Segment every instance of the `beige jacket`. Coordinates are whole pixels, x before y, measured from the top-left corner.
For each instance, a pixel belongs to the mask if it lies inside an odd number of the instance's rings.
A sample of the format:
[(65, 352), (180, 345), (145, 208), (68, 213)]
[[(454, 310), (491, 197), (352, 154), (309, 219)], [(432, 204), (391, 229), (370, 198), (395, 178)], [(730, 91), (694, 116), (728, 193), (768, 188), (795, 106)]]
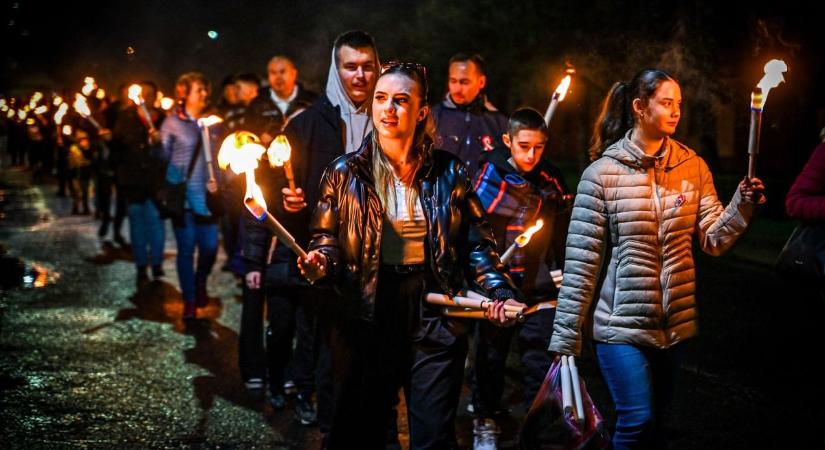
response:
[[(754, 205), (742, 201), (738, 189), (728, 207), (724, 207), (717, 197), (711, 174), (705, 162), (693, 151), (677, 141), (668, 139), (658, 157), (648, 156), (629, 140), (629, 134), (606, 150), (603, 156), (586, 169), (579, 184), (568, 234), (564, 274), (549, 351), (580, 355), (582, 345), (581, 328), (592, 313), (592, 334), (596, 341), (607, 343), (624, 343), (657, 348), (667, 348), (696, 334), (695, 279), (692, 240), (695, 234), (702, 250), (713, 255), (721, 254), (730, 248), (745, 229), (753, 213)], [(591, 313), (591, 303), (601, 275), (605, 276), (594, 309)]]

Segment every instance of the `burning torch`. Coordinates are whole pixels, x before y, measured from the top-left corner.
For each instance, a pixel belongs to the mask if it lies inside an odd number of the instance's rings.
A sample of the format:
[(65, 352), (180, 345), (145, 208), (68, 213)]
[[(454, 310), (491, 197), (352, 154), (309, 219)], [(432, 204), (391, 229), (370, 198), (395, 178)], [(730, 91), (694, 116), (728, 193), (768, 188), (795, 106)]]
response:
[(152, 119), (151, 115), (149, 113), (142, 95), (142, 87), (138, 84), (134, 84), (128, 87), (128, 96), (134, 103), (140, 107), (146, 120), (148, 124), (150, 133), (155, 133), (155, 128)]
[(521, 248), (527, 245), (533, 235), (543, 227), (543, 219), (538, 219), (534, 225), (530, 227), (516, 238), (513, 243), (500, 258), (502, 263), (506, 265), (512, 258), (516, 249)]
[(272, 231), (279, 240), (285, 244), (303, 259), (307, 259), (307, 254), (296, 242), (294, 238), (267, 210), (267, 206), (260, 187), (256, 184), (254, 171), (258, 165), (258, 161), (267, 150), (260, 143), (260, 139), (252, 133), (242, 131), (228, 135), (223, 142), (218, 154), (218, 164), (224, 170), (228, 165), (237, 175), (246, 174), (246, 192), (244, 198), (245, 208), (260, 222), (266, 221)]
[(783, 73), (789, 69), (784, 61), (774, 59), (768, 62), (764, 67), (764, 75), (752, 92), (751, 97), (751, 112), (748, 147), (749, 160), (748, 171), (748, 178), (751, 179), (755, 177), (755, 171), (756, 157), (759, 151), (762, 113), (770, 90), (775, 87), (780, 83), (784, 81)]
[(294, 192), (296, 188), (294, 180), (294, 176), (290, 160), (291, 152), (291, 147), (285, 135), (279, 135), (271, 143), (267, 151), (268, 158), (272, 167), (283, 167), (290, 189)]
[(78, 93), (75, 97), (75, 101), (73, 105), (75, 111), (88, 121), (99, 131), (100, 131), (104, 128), (91, 116), (91, 112), (85, 97)]
[(214, 181), (215, 179), (214, 169), (212, 165), (212, 156), (211, 143), (209, 133), (209, 127), (216, 124), (223, 122), (223, 119), (215, 115), (211, 115), (207, 117), (198, 119), (197, 123), (201, 128), (205, 160), (207, 167), (210, 181)]
[(544, 117), (545, 122), (548, 127), (557, 108), (559, 103), (563, 101), (569, 89), (572, 79), (572, 77), (575, 73), (575, 68), (569, 66), (565, 71), (566, 75), (559, 84), (553, 94)]

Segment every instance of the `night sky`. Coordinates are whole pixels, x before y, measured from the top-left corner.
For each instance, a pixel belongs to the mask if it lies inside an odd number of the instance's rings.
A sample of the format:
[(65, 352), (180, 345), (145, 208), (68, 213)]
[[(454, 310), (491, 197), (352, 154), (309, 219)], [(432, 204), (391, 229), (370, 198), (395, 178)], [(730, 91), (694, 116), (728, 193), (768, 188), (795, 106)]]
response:
[[(4, 94), (22, 94), (38, 89), (79, 89), (84, 75), (93, 75), (105, 89), (112, 90), (120, 83), (146, 78), (158, 82), (164, 92), (171, 92), (174, 79), (182, 72), (199, 69), (217, 83), (227, 74), (253, 71), (264, 77), (266, 60), (276, 53), (294, 57), (306, 86), (316, 90), (323, 89), (333, 37), (346, 29), (361, 28), (375, 35), (381, 59), (413, 60), (427, 64), (431, 73), (431, 101), (437, 101), (444, 91), (447, 58), (459, 51), (479, 51), (490, 63), (489, 96), (505, 112), (525, 104), (543, 110), (566, 62), (579, 69), (565, 116), (558, 121), (578, 155), (589, 137), (589, 128), (601, 98), (614, 81), (630, 79), (640, 68), (655, 66), (672, 72), (682, 85), (687, 117), (677, 136), (697, 147), (706, 139), (705, 130), (714, 128), (717, 109), (735, 104), (733, 147), (746, 145), (748, 92), (761, 76), (762, 66), (771, 58), (783, 58), (788, 64), (787, 83), (772, 91), (765, 115), (765, 146), (785, 147), (778, 171), (796, 171), (817, 141), (818, 129), (825, 125), (825, 89), (814, 81), (825, 79), (825, 38), (808, 23), (822, 16), (812, 2), (781, 1), (771, 7), (750, 2), (737, 6), (726, 2), (594, 1), (528, 1), (515, 3), (487, 0), (467, 2), (317, 1), (296, 3), (272, 1), (184, 1), (41, 2), (5, 1), (2, 12), (4, 35), (0, 89)], [(217, 33), (217, 39), (208, 37), (209, 30)]]

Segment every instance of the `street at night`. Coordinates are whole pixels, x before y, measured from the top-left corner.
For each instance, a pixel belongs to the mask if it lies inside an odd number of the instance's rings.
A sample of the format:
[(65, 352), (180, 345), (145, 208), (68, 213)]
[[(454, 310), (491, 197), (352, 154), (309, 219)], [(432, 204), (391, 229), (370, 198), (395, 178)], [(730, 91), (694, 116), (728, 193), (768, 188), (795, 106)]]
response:
[(742, 449), (825, 449), (825, 387), (819, 366), (825, 298), (825, 40), (814, 24), (821, 13), (811, 2), (594, 1), (576, 2), (416, 1), (221, 1), (66, 2), (44, 5), (20, 0), (0, 5), (0, 404), (0, 449), (645, 450)]

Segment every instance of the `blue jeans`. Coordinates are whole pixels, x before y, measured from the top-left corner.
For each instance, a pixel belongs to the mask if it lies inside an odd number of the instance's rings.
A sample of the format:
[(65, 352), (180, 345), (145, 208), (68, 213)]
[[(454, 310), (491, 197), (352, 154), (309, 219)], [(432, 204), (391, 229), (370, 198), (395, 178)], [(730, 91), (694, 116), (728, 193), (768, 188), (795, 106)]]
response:
[[(194, 214), (187, 210), (181, 224), (173, 225), (177, 246), (177, 268), (182, 297), (185, 302), (194, 302), (196, 285), (205, 285), (216, 258), (218, 241), (218, 223), (196, 223)], [(194, 255), (196, 244), (198, 249), (197, 271), (194, 270)]]
[(151, 256), (151, 266), (158, 266), (162, 264), (165, 240), (165, 227), (154, 204), (150, 199), (142, 202), (128, 204), (129, 230), (135, 264), (139, 267), (149, 265), (149, 256)]
[(613, 441), (614, 450), (633, 449), (663, 449), (665, 445), (662, 427), (671, 403), (679, 369), (684, 351), (684, 342), (665, 350), (625, 344), (608, 344), (595, 342), (595, 350), (601, 371), (610, 391), (618, 415)]

